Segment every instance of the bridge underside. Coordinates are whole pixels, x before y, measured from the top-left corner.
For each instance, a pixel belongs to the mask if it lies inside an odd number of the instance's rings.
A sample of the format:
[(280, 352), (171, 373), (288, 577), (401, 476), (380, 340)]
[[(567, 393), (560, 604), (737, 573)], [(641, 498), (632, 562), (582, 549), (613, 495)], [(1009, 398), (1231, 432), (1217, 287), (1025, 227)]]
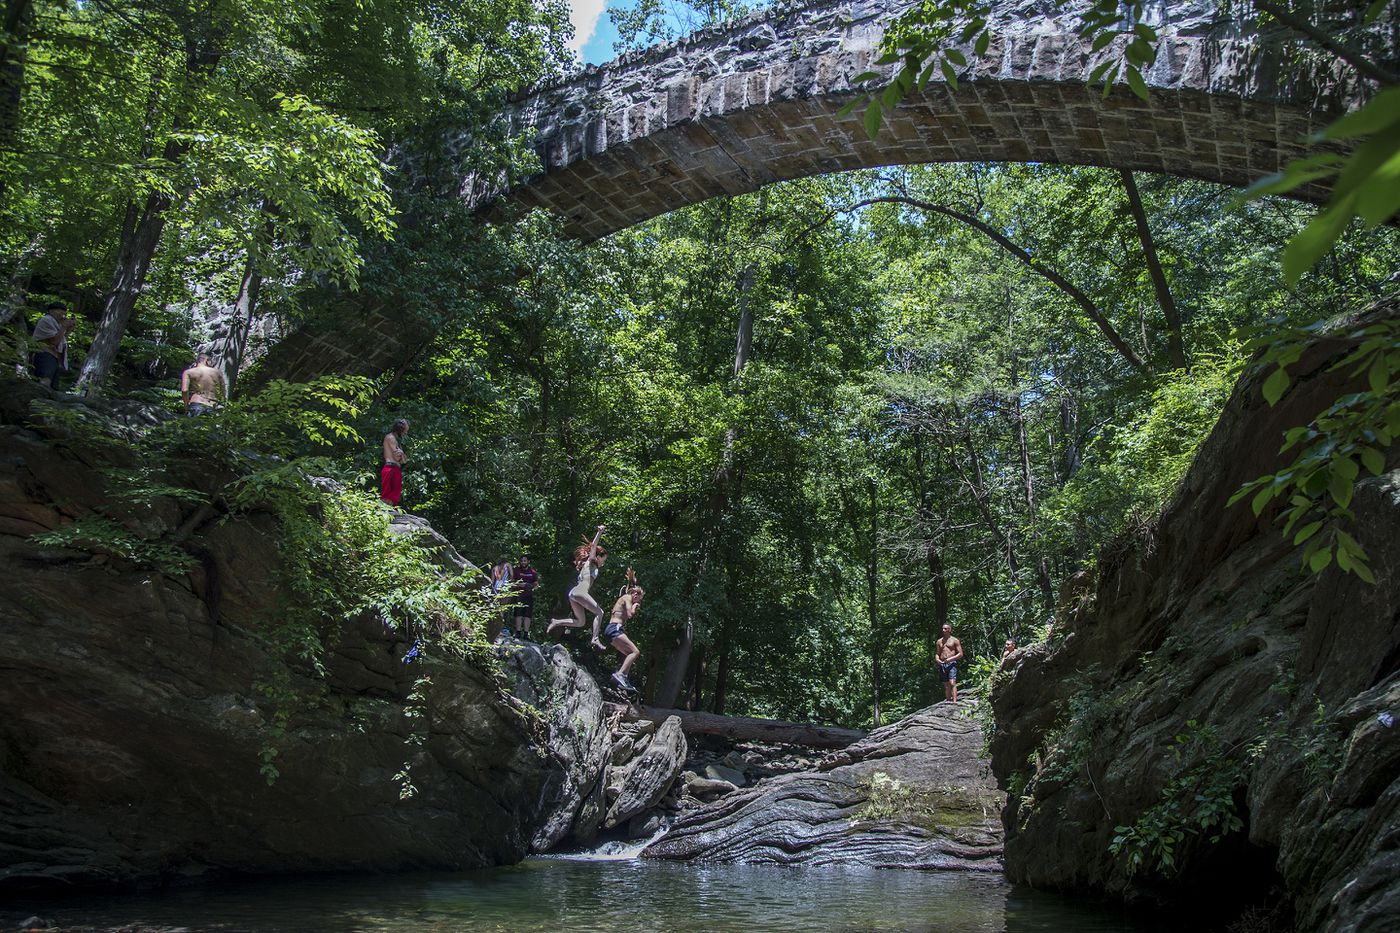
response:
[[(1154, 89), (1147, 102), (1118, 87), (1104, 100), (1101, 91), (1082, 82), (987, 81), (961, 83), (957, 91), (939, 83), (908, 99), (887, 119), (875, 141), (867, 139), (859, 114), (837, 118), (848, 94), (785, 101), (718, 116), (690, 119), (649, 134), (625, 123), (647, 119), (645, 113), (624, 111), (565, 129), (542, 141), (542, 158), (552, 168), (505, 197), (508, 204), (552, 209), (565, 217), (569, 234), (590, 241), (671, 210), (711, 198), (753, 191), (764, 184), (817, 174), (890, 165), (963, 161), (998, 162), (1012, 161), (1104, 166), (1173, 174), (1233, 185), (1247, 185), (1303, 153), (1302, 141), (1332, 118), (1312, 109), (1191, 91)], [(634, 138), (621, 146), (607, 142), (629, 136)]]

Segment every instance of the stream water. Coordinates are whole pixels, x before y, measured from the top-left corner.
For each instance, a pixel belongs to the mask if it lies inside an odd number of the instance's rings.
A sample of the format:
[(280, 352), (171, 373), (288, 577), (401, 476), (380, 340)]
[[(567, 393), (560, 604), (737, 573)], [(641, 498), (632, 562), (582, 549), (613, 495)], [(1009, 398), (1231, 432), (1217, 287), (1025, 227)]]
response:
[(867, 869), (680, 864), (629, 859), (577, 859), (544, 857), (510, 867), (449, 875), (329, 876), (241, 882), (146, 895), (32, 904), (0, 904), (0, 930), (15, 930), (23, 919), (36, 914), (60, 930), (187, 931), (305, 931), (309, 933), (405, 933), (409, 931), (723, 931), (896, 931), (1070, 931), (1092, 933), (1186, 930), (1185, 918), (1175, 924), (1009, 886), (999, 876)]

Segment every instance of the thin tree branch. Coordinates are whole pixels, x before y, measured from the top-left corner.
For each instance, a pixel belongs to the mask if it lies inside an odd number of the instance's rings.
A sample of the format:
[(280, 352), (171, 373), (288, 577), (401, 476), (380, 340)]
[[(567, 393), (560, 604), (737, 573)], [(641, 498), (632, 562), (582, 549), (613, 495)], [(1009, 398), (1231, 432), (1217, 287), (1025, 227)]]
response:
[(1149, 273), (1157, 299), (1167, 323), (1168, 356), (1173, 368), (1179, 370), (1189, 368), (1183, 343), (1181, 320), (1155, 248), (1155, 244), (1132, 171), (1128, 169), (1119, 169), (1127, 193), (1131, 212), (1134, 219)]
[(1353, 67), (1363, 76), (1385, 85), (1394, 85), (1400, 82), (1400, 76), (1371, 61), (1359, 51), (1348, 46), (1332, 35), (1303, 18), (1269, 0), (1254, 0), (1254, 6), (1259, 10), (1273, 17), (1285, 26), (1305, 36)]
[(1092, 301), (1076, 286), (990, 225), (978, 218), (938, 204), (904, 196), (882, 196), (866, 199), (838, 210), (843, 213), (879, 203), (891, 203), (900, 204), (943, 215), (977, 229), (1019, 260), (1032, 271), (1044, 278), (1073, 300), (1123, 358), (1136, 369), (1144, 371), (1148, 368), (1143, 359), (1122, 337)]

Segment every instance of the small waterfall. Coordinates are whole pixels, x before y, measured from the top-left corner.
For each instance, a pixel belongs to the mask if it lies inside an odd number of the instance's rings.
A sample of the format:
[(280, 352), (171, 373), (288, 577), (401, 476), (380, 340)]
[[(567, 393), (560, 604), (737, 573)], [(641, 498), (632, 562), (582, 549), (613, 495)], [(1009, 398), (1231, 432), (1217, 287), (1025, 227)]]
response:
[(672, 823), (672, 816), (664, 817), (659, 828), (648, 838), (636, 840), (610, 840), (602, 842), (590, 849), (568, 852), (551, 852), (541, 857), (578, 861), (622, 861), (636, 859), (645, 848), (665, 833)]

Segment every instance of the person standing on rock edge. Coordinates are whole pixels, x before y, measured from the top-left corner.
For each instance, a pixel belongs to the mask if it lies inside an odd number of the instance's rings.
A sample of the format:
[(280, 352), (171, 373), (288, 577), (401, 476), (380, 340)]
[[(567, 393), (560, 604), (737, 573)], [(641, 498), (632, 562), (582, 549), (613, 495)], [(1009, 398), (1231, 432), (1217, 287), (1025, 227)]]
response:
[(951, 625), (945, 623), (942, 627), (942, 635), (936, 642), (940, 679), (944, 685), (946, 701), (955, 703), (957, 699), (957, 663), (965, 656), (960, 640), (953, 635)]
[(603, 610), (590, 593), (591, 586), (607, 556), (607, 550), (599, 543), (605, 526), (600, 524), (591, 542), (580, 545), (574, 552), (574, 563), (578, 571), (577, 582), (567, 595), (572, 612), (572, 618), (552, 619), (547, 629), (547, 635), (559, 628), (582, 628), (587, 624), (586, 613), (594, 614), (593, 633), (593, 645), (602, 649), (602, 644), (598, 641), (597, 634)]
[(223, 374), (214, 366), (212, 357), (205, 353), (198, 353), (195, 358), (193, 365), (183, 371), (181, 379), (181, 396), (187, 407), (187, 416), (199, 416), (209, 412), (218, 401), (222, 401), (226, 394)]
[(504, 557), (493, 565), (491, 575), (491, 592), (499, 611), (498, 619), (488, 627), (488, 640), (494, 642), (502, 632), (513, 637), (514, 633), (510, 628), (512, 605), (515, 589), (513, 585), (513, 565)]
[(522, 554), (512, 572), (517, 585), (514, 610), (514, 625), (517, 636), (525, 640), (530, 640), (530, 629), (533, 613), (533, 592), (538, 582), (538, 574), (531, 564), (531, 560), (529, 554)]
[(400, 418), (394, 422), (389, 431), (382, 440), (383, 464), (381, 471), (381, 484), (380, 497), (385, 503), (395, 506), (399, 505), (402, 492), (402, 465), (406, 459), (402, 445), (402, 440), (409, 430), (409, 423), (407, 419)]
[(58, 391), (60, 373), (68, 370), (68, 337), (77, 323), (67, 317), (67, 308), (65, 304), (55, 301), (46, 305), (44, 314), (36, 324), (31, 338), (41, 345), (32, 357), (36, 377), (42, 383), (47, 382), (51, 389)]

